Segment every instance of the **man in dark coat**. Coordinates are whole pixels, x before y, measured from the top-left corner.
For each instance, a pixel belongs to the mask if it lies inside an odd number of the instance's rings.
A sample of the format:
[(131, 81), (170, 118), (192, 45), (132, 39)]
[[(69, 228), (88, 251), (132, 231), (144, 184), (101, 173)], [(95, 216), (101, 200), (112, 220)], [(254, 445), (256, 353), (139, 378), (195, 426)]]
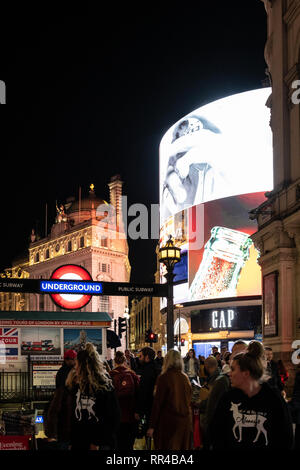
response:
[(65, 386), (65, 382), (69, 373), (75, 365), (75, 361), (77, 354), (75, 350), (66, 350), (64, 354), (64, 362), (62, 366), (58, 371), (56, 377), (56, 388)]
[(146, 422), (145, 431), (148, 427), (151, 414), (153, 401), (154, 389), (157, 377), (160, 373), (154, 361), (155, 356), (155, 352), (153, 348), (149, 347), (144, 347), (139, 354), (139, 362), (141, 367), (138, 372), (140, 375), (140, 383), (138, 395), (135, 410), (135, 418), (138, 420), (144, 416), (146, 417)]
[(158, 369), (161, 371), (163, 366), (164, 358), (162, 356), (162, 351), (158, 351), (156, 356), (155, 361), (157, 368)]
[(278, 364), (273, 359), (273, 352), (271, 347), (265, 347), (265, 355), (267, 362), (267, 371), (270, 376), (270, 378), (268, 381), (269, 385), (274, 388), (282, 392), (284, 387), (281, 381), (279, 373)]
[(125, 351), (125, 356), (127, 365), (136, 373), (137, 367), (136, 361), (132, 353), (127, 349)]
[(298, 450), (300, 450), (300, 368), (297, 373), (296, 373), (294, 385), (292, 398), (289, 404), (293, 422), (296, 426), (295, 427), (295, 431), (294, 448)]

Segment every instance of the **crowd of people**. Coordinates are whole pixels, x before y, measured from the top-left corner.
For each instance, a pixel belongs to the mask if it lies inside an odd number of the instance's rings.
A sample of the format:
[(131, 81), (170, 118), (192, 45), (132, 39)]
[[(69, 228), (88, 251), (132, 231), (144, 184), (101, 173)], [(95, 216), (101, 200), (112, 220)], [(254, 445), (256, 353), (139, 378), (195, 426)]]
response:
[(61, 450), (111, 450), (130, 451), (134, 449), (136, 439), (144, 437), (146, 449), (177, 451), (197, 449), (217, 450), (222, 449), (247, 449), (251, 448), (282, 449), (300, 448), (300, 370), (296, 374), (293, 395), (290, 401), (286, 399), (285, 386), (288, 374), (283, 364), (273, 361), (273, 351), (257, 341), (251, 341), (248, 345), (241, 339), (234, 343), (231, 352), (213, 348), (209, 357), (196, 356), (194, 349), (189, 350), (186, 357), (182, 358), (180, 352), (171, 348), (163, 358), (161, 350), (156, 354), (152, 347), (143, 347), (136, 356), (128, 350), (116, 352), (113, 360), (102, 360), (93, 344), (88, 343), (77, 353), (71, 350), (65, 352), (65, 360), (56, 377), (56, 389), (45, 416), (45, 431), (48, 441)]

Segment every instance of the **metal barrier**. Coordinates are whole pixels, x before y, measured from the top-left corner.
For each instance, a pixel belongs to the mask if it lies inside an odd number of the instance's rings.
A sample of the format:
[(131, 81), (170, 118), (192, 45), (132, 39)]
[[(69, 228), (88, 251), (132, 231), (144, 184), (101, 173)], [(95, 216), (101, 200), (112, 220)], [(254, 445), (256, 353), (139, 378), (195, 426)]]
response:
[(29, 376), (28, 372), (20, 371), (6, 371), (2, 370), (0, 373), (0, 403), (18, 403), (36, 401), (49, 401), (53, 394), (54, 390), (50, 389), (46, 389), (34, 388), (30, 387), (29, 380)]

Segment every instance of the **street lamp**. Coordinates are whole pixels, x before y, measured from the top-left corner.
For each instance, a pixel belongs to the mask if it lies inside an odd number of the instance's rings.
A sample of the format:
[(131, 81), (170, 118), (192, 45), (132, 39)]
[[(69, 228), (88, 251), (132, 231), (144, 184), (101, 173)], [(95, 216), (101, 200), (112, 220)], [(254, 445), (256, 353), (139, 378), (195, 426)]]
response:
[(181, 353), (181, 320), (180, 309), (184, 306), (181, 304), (176, 304), (176, 306), (178, 309), (178, 321), (179, 319), (178, 326), (179, 330), (178, 331), (178, 335), (179, 339), (178, 348)]
[(168, 286), (167, 309), (167, 350), (174, 348), (174, 325), (173, 327), (174, 319), (173, 292), (173, 280), (175, 276), (173, 272), (175, 264), (180, 261), (180, 248), (175, 246), (172, 240), (172, 236), (170, 234), (168, 242), (163, 246), (159, 249), (159, 262), (164, 264), (166, 266), (167, 272), (164, 276), (166, 278)]
[(126, 320), (126, 349), (128, 349), (128, 342), (129, 344), (128, 338), (130, 333), (129, 330), (128, 332), (130, 323), (129, 320), (130, 316), (129, 313), (129, 309), (127, 305), (124, 310), (124, 316)]

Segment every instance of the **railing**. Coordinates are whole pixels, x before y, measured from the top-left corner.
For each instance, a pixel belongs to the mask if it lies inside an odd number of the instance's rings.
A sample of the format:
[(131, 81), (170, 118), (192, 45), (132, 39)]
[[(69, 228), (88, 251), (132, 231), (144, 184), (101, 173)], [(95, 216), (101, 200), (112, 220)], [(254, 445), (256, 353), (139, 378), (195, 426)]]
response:
[(28, 372), (20, 371), (6, 371), (2, 370), (0, 373), (0, 403), (21, 403), (31, 401), (49, 401), (53, 395), (54, 390), (48, 389), (43, 389), (33, 388), (29, 386), (29, 376)]

